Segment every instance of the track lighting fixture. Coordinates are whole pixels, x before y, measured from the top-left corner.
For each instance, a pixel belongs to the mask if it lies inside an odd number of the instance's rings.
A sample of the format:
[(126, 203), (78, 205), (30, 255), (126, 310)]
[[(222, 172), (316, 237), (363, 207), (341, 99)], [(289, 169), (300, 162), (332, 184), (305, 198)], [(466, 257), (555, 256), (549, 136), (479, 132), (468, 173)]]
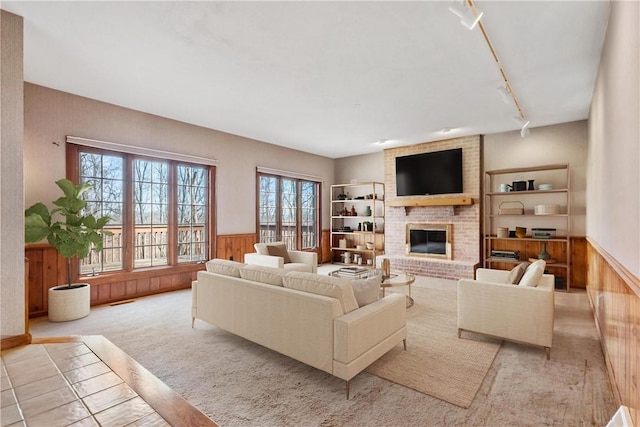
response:
[(460, 18), (460, 23), (470, 30), (474, 29), (480, 20), (483, 14), (484, 13), (470, 4), (468, 4), (466, 0), (462, 1), (452, 1), (449, 7), (449, 10)]
[(479, 28), (499, 71), (502, 80), (505, 84), (497, 89), (498, 93), (502, 96), (503, 100), (506, 104), (510, 103), (509, 98), (513, 101), (514, 106), (517, 111), (517, 116), (516, 120), (521, 124), (521, 136), (524, 137), (530, 133), (529, 126), (529, 120), (525, 119), (526, 115), (519, 103), (505, 71), (500, 61), (496, 51), (491, 42), (483, 23), (480, 19), (484, 13), (475, 7), (475, 0), (463, 0), (461, 1), (453, 1), (450, 3), (449, 10), (461, 18), (461, 23), (471, 30), (477, 25)]

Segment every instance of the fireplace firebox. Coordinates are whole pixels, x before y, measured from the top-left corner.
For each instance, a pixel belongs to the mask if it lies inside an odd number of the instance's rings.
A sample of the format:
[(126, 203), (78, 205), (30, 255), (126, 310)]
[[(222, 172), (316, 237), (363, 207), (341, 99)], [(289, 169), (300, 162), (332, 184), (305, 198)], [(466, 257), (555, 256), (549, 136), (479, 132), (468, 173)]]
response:
[(406, 243), (407, 255), (446, 259), (452, 259), (451, 240), (451, 224), (413, 223), (408, 223), (406, 227)]

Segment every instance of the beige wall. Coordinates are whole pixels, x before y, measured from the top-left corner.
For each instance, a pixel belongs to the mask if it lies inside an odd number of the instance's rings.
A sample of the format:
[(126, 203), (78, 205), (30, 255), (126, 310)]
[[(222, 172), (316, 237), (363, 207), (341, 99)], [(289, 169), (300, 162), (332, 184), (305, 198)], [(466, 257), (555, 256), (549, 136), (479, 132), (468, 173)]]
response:
[(368, 182), (372, 181), (379, 182), (384, 182), (384, 153), (381, 147), (379, 152), (364, 155), (354, 156), (336, 159), (335, 164), (335, 182), (340, 184), (351, 183), (353, 179), (358, 182)]
[[(485, 171), (512, 168), (516, 168), (554, 164), (569, 164), (570, 168), (571, 192), (571, 236), (585, 236), (586, 208), (587, 127), (587, 121), (578, 121), (569, 123), (535, 128), (531, 128), (531, 134), (522, 139), (519, 131), (487, 135), (484, 139), (484, 167)], [(535, 181), (534, 185), (544, 183)], [(537, 203), (544, 203), (543, 199)], [(526, 175), (520, 178), (527, 179)]]
[(25, 207), (37, 201), (49, 202), (58, 191), (54, 181), (65, 176), (65, 135), (106, 141), (203, 157), (217, 159), (217, 234), (255, 233), (255, 210), (256, 200), (255, 170), (259, 166), (307, 174), (324, 178), (322, 205), (327, 212), (323, 214), (323, 228), (328, 228), (329, 186), (333, 184), (334, 164), (332, 159), (306, 153), (132, 110), (35, 85), (25, 83), (25, 148), (24, 152), (25, 182)]
[(588, 138), (589, 157), (587, 190), (587, 235), (616, 259), (636, 277), (640, 277), (640, 74), (640, 2), (612, 1), (611, 13), (589, 117)]
[(0, 11), (0, 37), (2, 41), (0, 64), (0, 93), (2, 94), (0, 102), (0, 237), (0, 299), (2, 303), (0, 314), (0, 324), (2, 337), (26, 334), (25, 321), (24, 252), (23, 248), (24, 242), (23, 185), (22, 177), (23, 137), (23, 18), (4, 11)]

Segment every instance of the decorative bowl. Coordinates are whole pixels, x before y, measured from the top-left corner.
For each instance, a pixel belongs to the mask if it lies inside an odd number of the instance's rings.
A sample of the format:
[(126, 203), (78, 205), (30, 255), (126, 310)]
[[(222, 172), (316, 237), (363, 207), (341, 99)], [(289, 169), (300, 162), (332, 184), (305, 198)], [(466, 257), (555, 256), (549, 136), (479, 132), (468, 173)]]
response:
[(369, 250), (373, 250), (374, 248), (374, 243), (372, 242), (366, 242), (366, 248)]

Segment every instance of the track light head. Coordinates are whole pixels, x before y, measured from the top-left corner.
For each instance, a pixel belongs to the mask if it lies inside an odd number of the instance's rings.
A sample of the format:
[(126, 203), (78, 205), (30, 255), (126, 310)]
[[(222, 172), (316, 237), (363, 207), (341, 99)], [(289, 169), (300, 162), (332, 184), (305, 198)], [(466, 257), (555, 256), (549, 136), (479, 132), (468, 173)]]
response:
[(522, 119), (524, 123), (521, 129), (521, 132), (520, 132), (522, 139), (530, 134), (530, 130), (528, 127), (530, 123), (530, 120)]
[(478, 9), (474, 7), (469, 7), (466, 0), (461, 2), (459, 1), (453, 1), (450, 3), (449, 10), (453, 13), (460, 18), (460, 23), (470, 30), (472, 30), (477, 24), (481, 18), (484, 13)]
[(506, 86), (501, 86), (497, 88), (497, 92), (501, 95), (503, 100), (505, 104), (509, 104), (510, 102), (511, 97), (510, 96), (510, 92)]

